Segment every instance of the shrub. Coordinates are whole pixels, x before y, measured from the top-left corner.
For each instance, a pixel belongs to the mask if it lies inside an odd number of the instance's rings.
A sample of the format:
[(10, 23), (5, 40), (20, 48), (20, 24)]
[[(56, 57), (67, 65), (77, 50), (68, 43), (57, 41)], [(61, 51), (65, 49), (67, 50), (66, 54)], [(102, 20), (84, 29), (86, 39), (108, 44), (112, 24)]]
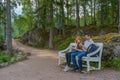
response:
[(0, 52), (0, 63), (3, 62), (9, 62), (11, 58), (11, 56), (6, 54), (2, 52)]
[(4, 36), (0, 35), (0, 42), (4, 42), (5, 40)]
[(112, 61), (110, 61), (102, 62), (102, 66), (103, 70), (105, 68), (112, 68), (120, 71), (120, 58), (117, 59)]
[(58, 50), (62, 50), (68, 47), (70, 43), (74, 42), (75, 39), (73, 38), (67, 38), (63, 43), (59, 45)]
[(58, 46), (62, 43), (63, 43), (64, 40), (62, 36), (60, 35), (59, 35), (55, 37), (53, 41), (54, 48), (57, 49), (58, 49)]
[(3, 62), (3, 60), (0, 60), (0, 64), (4, 63)]
[(2, 56), (2, 58), (3, 62), (9, 62), (11, 58), (10, 55), (6, 55)]
[(45, 42), (43, 41), (39, 42), (39, 41), (35, 42), (34, 43), (32, 42), (28, 42), (28, 45), (31, 46), (32, 46), (36, 48), (44, 47), (45, 46)]
[(116, 69), (120, 70), (120, 58), (117, 59), (113, 61), (112, 60), (111, 66)]

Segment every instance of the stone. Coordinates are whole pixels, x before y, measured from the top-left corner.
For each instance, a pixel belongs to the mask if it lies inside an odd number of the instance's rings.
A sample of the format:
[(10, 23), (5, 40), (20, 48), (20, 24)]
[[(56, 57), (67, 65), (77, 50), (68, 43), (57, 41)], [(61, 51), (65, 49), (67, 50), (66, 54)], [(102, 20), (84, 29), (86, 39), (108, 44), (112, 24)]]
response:
[(102, 58), (103, 61), (111, 61), (115, 59), (120, 58), (120, 34), (116, 33), (109, 33), (109, 34), (98, 36), (93, 37), (93, 40), (96, 42), (100, 42), (104, 43), (103, 53)]
[(13, 63), (16, 61), (14, 57), (12, 58), (11, 58), (10, 62)]
[(26, 52), (27, 56), (31, 56), (32, 55), (29, 51), (27, 54)]

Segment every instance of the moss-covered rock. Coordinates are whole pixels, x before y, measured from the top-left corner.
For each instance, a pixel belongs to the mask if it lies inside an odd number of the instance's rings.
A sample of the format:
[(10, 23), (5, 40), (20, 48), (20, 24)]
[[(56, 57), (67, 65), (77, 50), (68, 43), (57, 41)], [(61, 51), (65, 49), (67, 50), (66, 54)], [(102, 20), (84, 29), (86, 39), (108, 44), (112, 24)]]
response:
[(106, 61), (106, 60), (110, 61), (108, 60), (118, 59), (116, 58), (120, 57), (120, 34), (116, 33), (109, 33), (109, 34), (98, 36), (94, 36), (93, 39), (95, 42), (103, 42), (104, 44), (103, 52), (103, 56), (102, 59)]

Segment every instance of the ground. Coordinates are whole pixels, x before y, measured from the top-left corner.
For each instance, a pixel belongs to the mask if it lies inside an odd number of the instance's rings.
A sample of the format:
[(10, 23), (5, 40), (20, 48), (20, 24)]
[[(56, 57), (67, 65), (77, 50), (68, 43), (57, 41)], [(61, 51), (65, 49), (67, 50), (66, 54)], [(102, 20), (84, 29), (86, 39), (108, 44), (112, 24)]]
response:
[(86, 73), (82, 74), (84, 73), (74, 72), (64, 72), (62, 67), (59, 67), (57, 64), (57, 51), (48, 50), (44, 49), (44, 50), (32, 48), (33, 47), (29, 47), (22, 44), (17, 41), (13, 41), (13, 46), (16, 48), (18, 48), (24, 51), (25, 52), (31, 52), (32, 54), (33, 55), (29, 57), (28, 60), (27, 60), (20, 62), (17, 63), (4, 68), (1, 68), (0, 71), (0, 80), (120, 80), (120, 72), (118, 71), (114, 71), (116, 70), (109, 69), (98, 71), (93, 71), (93, 72), (88, 74)]

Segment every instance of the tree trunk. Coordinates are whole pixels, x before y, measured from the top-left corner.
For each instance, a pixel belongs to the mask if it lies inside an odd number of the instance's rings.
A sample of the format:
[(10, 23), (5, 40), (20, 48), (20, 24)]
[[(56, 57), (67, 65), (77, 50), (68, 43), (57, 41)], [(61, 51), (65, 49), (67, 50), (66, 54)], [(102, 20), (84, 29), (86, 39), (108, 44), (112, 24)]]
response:
[(86, 19), (86, 0), (84, 0), (84, 26), (88, 25), (87, 24)]
[(65, 21), (64, 20), (65, 17), (64, 12), (64, 0), (60, 0), (61, 4), (61, 8), (62, 20), (61, 24), (62, 26), (62, 34), (65, 35), (64, 26), (65, 22), (64, 24)]
[(103, 7), (103, 2), (101, 0), (101, 24), (103, 24), (103, 15), (104, 17), (103, 10), (104, 12)]
[(67, 25), (70, 25), (68, 24), (69, 20), (69, 5), (68, 7), (69, 3), (68, 5), (69, 0), (66, 0), (66, 4), (67, 14)]
[(49, 48), (53, 49), (53, 0), (51, 0), (50, 9), (50, 24), (51, 24), (50, 28), (49, 41)]
[(93, 3), (92, 0), (91, 1), (91, 24), (93, 24), (93, 20), (92, 17), (93, 9), (92, 11), (93, 7)]
[(12, 41), (11, 28), (11, 13), (10, 0), (7, 0), (7, 20), (6, 33), (6, 38), (7, 48), (7, 52), (8, 54), (12, 54)]
[(95, 14), (96, 16), (95, 10), (96, 12), (96, 0), (94, 0), (94, 24), (96, 24), (96, 17)]
[(120, 0), (118, 0), (119, 6), (119, 20), (118, 29), (119, 34), (120, 32)]
[(80, 26), (80, 22), (79, 15), (79, 2), (80, 1), (76, 0), (76, 22), (77, 30)]

